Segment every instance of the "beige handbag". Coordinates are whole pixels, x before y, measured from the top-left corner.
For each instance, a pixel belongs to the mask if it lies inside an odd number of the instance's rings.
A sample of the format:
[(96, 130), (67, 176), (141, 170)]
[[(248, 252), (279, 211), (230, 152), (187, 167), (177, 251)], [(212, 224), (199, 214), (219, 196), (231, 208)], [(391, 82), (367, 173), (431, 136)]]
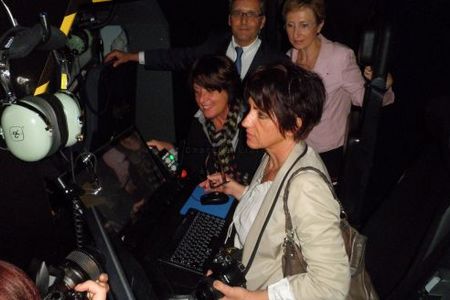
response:
[(365, 259), (364, 255), (366, 242), (367, 238), (350, 225), (347, 220), (346, 215), (334, 191), (333, 187), (323, 172), (313, 167), (304, 167), (298, 169), (293, 173), (288, 181), (283, 197), (283, 204), (286, 220), (285, 231), (286, 229), (286, 235), (283, 246), (282, 268), (284, 277), (292, 275), (306, 272), (307, 265), (302, 254), (300, 246), (295, 240), (295, 232), (293, 229), (291, 217), (288, 208), (287, 203), (289, 191), (289, 186), (296, 175), (301, 172), (309, 170), (314, 171), (320, 175), (328, 185), (335, 200), (338, 201), (341, 208), (341, 220), (340, 225), (345, 246), (346, 251), (349, 258), (351, 276), (351, 280), (349, 293), (346, 299), (358, 300), (361, 299), (375, 300), (379, 299), (368, 273), (365, 268)]

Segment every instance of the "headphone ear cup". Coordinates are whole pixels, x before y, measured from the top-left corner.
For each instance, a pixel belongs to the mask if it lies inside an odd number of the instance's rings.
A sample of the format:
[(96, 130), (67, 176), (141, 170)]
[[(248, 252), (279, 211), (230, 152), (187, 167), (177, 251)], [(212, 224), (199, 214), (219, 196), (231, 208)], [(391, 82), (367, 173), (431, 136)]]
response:
[(37, 161), (56, 152), (61, 148), (67, 146), (71, 146), (82, 139), (82, 131), (81, 110), (78, 101), (75, 96), (64, 92), (59, 92), (55, 94), (44, 94), (37, 96), (29, 96), (19, 100), (15, 103), (5, 107), (1, 115), (1, 126), (6, 144), (13, 155), (22, 160), (27, 161)]
[(54, 94), (55, 97), (62, 106), (62, 107), (66, 122), (65, 123), (67, 130), (67, 139), (64, 140), (67, 141), (61, 145), (63, 146), (71, 146), (83, 139), (82, 130), (83, 125), (82, 116), (82, 112), (80, 107), (79, 102), (76, 96), (66, 91), (62, 91)]
[(62, 147), (67, 141), (67, 128), (66, 119), (62, 105), (56, 97), (52, 94), (43, 94), (33, 97), (31, 101), (39, 105), (42, 110), (50, 121), (52, 127), (53, 133), (53, 144), (50, 150), (48, 156), (54, 153)]
[(3, 131), (3, 135), (8, 148), (15, 157), (28, 162), (41, 160), (48, 155), (54, 143), (54, 136), (51, 122), (47, 116), (48, 114), (44, 112), (40, 105), (29, 99), (34, 97), (29, 97), (20, 100), (15, 103), (4, 108), (1, 118), (1, 126)]

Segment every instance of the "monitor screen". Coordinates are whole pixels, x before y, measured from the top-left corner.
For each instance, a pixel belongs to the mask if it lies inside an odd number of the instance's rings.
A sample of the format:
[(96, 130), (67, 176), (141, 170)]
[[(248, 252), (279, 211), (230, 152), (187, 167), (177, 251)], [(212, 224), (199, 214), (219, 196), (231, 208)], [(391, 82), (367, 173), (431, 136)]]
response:
[(136, 128), (132, 127), (126, 130), (113, 139), (110, 143), (101, 147), (91, 154), (81, 159), (88, 160), (84, 165), (89, 166), (76, 177), (76, 182), (85, 192), (82, 199), (86, 206), (96, 206), (106, 220), (105, 227), (118, 232), (126, 225), (144, 203), (146, 199), (166, 180), (156, 158)]

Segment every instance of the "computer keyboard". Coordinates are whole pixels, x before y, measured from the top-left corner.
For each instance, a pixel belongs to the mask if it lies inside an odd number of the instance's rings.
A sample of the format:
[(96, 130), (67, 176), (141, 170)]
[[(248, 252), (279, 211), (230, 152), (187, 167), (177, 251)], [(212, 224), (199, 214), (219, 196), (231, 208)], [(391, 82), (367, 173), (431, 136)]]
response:
[(175, 233), (174, 239), (169, 247), (168, 251), (159, 259), (164, 263), (199, 274), (204, 274), (206, 265), (211, 258), (217, 251), (222, 242), (220, 237), (224, 234), (226, 220), (197, 210), (190, 209)]

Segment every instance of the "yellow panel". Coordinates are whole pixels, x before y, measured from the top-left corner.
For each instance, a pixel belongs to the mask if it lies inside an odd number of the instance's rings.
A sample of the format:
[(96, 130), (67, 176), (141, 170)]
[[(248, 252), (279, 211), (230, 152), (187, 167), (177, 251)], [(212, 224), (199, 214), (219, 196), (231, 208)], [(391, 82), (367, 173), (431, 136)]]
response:
[(77, 13), (72, 13), (72, 14), (65, 16), (61, 25), (60, 28), (63, 33), (67, 35), (69, 32), (74, 21), (76, 14)]
[(106, 2), (110, 2), (113, 0), (92, 0), (93, 3)]
[[(67, 15), (65, 15), (61, 24), (60, 29), (67, 36), (74, 22), (76, 15), (77, 4), (71, 0), (69, 2), (69, 7), (67, 11), (66, 12)], [(52, 70), (49, 68), (50, 54), (47, 58), (47, 60), (41, 75), (40, 82), (47, 79), (44, 78), (49, 78), (48, 74)], [(48, 80), (47, 82), (37, 87), (34, 92), (34, 95), (38, 95), (46, 92), (48, 88), (49, 84)], [(64, 81), (62, 77), (62, 79), (61, 84), (64, 85), (66, 81)]]
[(49, 82), (46, 82), (46, 83), (40, 86), (35, 89), (34, 95), (37, 95), (42, 94), (46, 92), (49, 84)]
[(65, 90), (67, 89), (68, 81), (68, 77), (66, 73), (62, 73), (61, 76), (61, 84), (60, 88), (61, 90)]

